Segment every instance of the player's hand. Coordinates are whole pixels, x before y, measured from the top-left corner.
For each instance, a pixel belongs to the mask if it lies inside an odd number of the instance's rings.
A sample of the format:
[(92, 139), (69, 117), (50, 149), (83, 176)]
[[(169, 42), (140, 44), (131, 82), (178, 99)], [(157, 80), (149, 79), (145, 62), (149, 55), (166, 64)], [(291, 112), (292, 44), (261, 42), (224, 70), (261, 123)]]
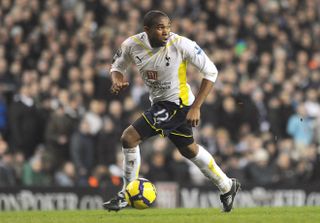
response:
[(191, 107), (186, 117), (188, 123), (192, 125), (192, 127), (194, 127), (198, 126), (200, 119), (200, 108), (195, 107)]
[(125, 81), (124, 82), (120, 81), (116, 81), (118, 82), (113, 82), (111, 88), (111, 93), (115, 94), (115, 95), (119, 94), (119, 92), (129, 86), (129, 83)]

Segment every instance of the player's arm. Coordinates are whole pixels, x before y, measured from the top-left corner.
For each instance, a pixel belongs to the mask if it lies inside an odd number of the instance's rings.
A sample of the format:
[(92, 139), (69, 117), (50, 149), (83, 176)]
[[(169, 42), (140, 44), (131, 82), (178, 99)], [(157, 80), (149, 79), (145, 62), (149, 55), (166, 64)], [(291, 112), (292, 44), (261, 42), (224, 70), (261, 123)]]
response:
[(186, 118), (189, 123), (194, 127), (198, 125), (200, 120), (200, 109), (207, 96), (211, 90), (213, 86), (213, 82), (206, 79), (203, 79), (201, 83), (201, 85), (197, 95), (196, 94), (195, 100), (192, 105), (188, 113)]
[(114, 94), (119, 94), (120, 91), (128, 86), (129, 84), (128, 82), (124, 80), (124, 75), (121, 73), (117, 71), (113, 71), (112, 73), (111, 71), (111, 77), (112, 81), (111, 92)]
[(199, 71), (203, 74), (203, 78), (201, 83), (200, 88), (196, 96), (195, 100), (190, 109), (186, 117), (188, 122), (193, 126), (198, 126), (200, 119), (200, 109), (207, 96), (212, 89), (214, 83), (217, 77), (218, 73), (216, 66), (214, 64), (203, 51), (195, 42), (190, 40), (184, 37), (181, 41), (186, 61), (187, 60), (192, 64), (199, 69)]
[(129, 83), (124, 79), (124, 74), (131, 61), (129, 54), (128, 44), (128, 40), (126, 40), (121, 46), (116, 53), (113, 58), (111, 69), (110, 71), (111, 75), (112, 84), (111, 89), (110, 89), (113, 94), (120, 94), (118, 93), (129, 85)]

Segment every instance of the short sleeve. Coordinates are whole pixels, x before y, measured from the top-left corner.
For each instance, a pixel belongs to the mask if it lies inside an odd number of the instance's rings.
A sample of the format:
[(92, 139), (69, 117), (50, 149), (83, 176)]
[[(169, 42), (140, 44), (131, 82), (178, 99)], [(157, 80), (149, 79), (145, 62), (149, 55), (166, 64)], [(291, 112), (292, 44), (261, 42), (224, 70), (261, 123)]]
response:
[(218, 70), (214, 64), (208, 57), (202, 49), (193, 41), (185, 37), (182, 37), (181, 40), (180, 44), (184, 54), (184, 59), (191, 63), (192, 64), (197, 68), (198, 68), (200, 72), (204, 75), (204, 78), (210, 81), (215, 82), (218, 74)]

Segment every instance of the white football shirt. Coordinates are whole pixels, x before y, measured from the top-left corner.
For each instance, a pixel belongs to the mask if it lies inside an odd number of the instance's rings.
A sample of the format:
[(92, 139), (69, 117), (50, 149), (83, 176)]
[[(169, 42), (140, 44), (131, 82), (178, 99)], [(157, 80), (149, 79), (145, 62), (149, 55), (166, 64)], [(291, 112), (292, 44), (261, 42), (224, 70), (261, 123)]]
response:
[(195, 98), (187, 81), (186, 69), (189, 62), (199, 69), (205, 79), (215, 82), (218, 74), (217, 68), (214, 64), (197, 44), (189, 39), (178, 35), (174, 33), (170, 33), (166, 46), (156, 48), (152, 48), (150, 44), (146, 33), (143, 32), (125, 39), (120, 48), (115, 55), (110, 72), (117, 71), (123, 74), (125, 74), (127, 67), (133, 62), (138, 68), (144, 82), (148, 88), (150, 96), (149, 97), (152, 104), (159, 101), (170, 101), (179, 104), (181, 98), (183, 104), (189, 106), (192, 104)]

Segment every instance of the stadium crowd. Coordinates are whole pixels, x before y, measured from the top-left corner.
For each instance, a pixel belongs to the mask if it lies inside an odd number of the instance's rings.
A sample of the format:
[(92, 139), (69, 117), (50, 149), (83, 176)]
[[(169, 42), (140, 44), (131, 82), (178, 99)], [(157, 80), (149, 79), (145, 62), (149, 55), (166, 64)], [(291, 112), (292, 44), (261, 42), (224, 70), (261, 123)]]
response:
[[(196, 41), (214, 62), (219, 70), (218, 80), (202, 108), (200, 127), (194, 129), (196, 139), (204, 145), (230, 177), (236, 177), (245, 185), (288, 185), (320, 181), (320, 5), (317, 0), (300, 1), (296, 0), (174, 0), (86, 0), (2, 0), (0, 6), (0, 186), (24, 185), (29, 186), (87, 186), (96, 187), (121, 184), (121, 172), (122, 156), (120, 152), (120, 135), (123, 129), (140, 115), (143, 110), (149, 106), (148, 95), (136, 67), (132, 66), (127, 75), (130, 85), (120, 96), (112, 95), (109, 91), (111, 84), (109, 70), (113, 55), (123, 40), (129, 36), (142, 31), (142, 16), (151, 9), (162, 9), (172, 18), (172, 31)], [(167, 139), (156, 137), (142, 144), (142, 159), (141, 174), (152, 181), (175, 181), (186, 184), (191, 183), (201, 185), (208, 183), (190, 163), (182, 157)], [(202, 77), (194, 67), (188, 66), (188, 81), (196, 93)]]

